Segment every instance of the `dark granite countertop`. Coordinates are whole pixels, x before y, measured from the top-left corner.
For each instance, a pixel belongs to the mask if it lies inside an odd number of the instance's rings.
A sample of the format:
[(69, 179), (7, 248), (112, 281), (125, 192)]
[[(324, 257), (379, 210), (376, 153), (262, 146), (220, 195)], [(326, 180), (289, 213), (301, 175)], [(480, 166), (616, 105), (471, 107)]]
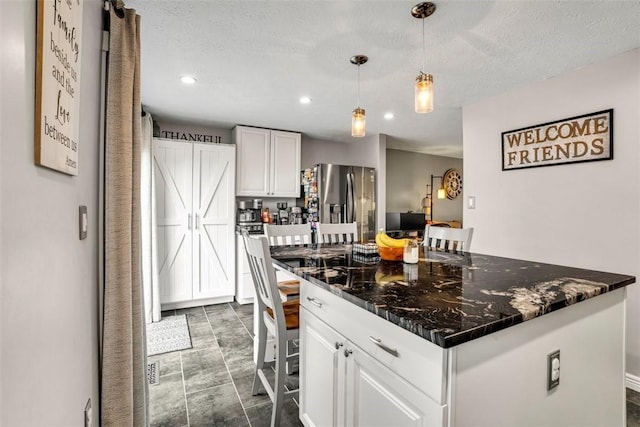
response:
[(410, 265), (399, 262), (385, 261), (353, 254), (350, 245), (272, 246), (271, 255), (276, 264), (352, 303), (367, 310), (444, 348), (452, 347), (560, 309), (587, 299), (634, 283), (636, 277), (472, 253), (434, 251), (422, 248), (418, 264)]

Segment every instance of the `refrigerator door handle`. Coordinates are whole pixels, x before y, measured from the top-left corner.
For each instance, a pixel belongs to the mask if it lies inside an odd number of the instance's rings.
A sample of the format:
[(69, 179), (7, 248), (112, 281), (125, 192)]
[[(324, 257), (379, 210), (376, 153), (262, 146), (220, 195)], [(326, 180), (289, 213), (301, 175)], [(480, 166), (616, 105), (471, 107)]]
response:
[(347, 173), (347, 187), (346, 210), (346, 215), (345, 222), (350, 223), (356, 221), (355, 215), (354, 184), (354, 173)]

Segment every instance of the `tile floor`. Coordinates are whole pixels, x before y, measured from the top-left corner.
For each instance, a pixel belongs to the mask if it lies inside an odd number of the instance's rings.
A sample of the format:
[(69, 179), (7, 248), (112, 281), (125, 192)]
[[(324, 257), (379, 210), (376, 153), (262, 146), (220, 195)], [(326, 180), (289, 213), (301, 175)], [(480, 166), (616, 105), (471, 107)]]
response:
[[(269, 426), (272, 406), (267, 394), (251, 396), (251, 387), (253, 379), (252, 340), (253, 305), (240, 305), (235, 302), (166, 312), (162, 316), (186, 313), (194, 348), (150, 357), (149, 361), (159, 361), (159, 384), (149, 386), (150, 400), (149, 410), (152, 427), (168, 426), (172, 427), (223, 426)], [(627, 388), (627, 427), (640, 427), (640, 393)], [(290, 400), (284, 405), (281, 427), (301, 426), (298, 416), (298, 405)], [(288, 377), (289, 387), (297, 387), (297, 375)]]
[[(193, 348), (149, 357), (149, 362), (159, 361), (159, 384), (149, 386), (149, 407), (150, 423), (152, 427), (169, 426), (173, 427), (222, 426), (269, 426), (272, 406), (270, 399), (264, 392), (256, 397), (251, 395), (254, 367), (252, 356), (253, 352), (252, 330), (253, 306), (230, 303), (164, 312), (163, 316), (185, 313), (187, 317)], [(301, 426), (298, 417), (298, 405), (290, 399), (284, 405), (281, 426)], [(289, 387), (297, 387), (297, 374), (287, 378)]]

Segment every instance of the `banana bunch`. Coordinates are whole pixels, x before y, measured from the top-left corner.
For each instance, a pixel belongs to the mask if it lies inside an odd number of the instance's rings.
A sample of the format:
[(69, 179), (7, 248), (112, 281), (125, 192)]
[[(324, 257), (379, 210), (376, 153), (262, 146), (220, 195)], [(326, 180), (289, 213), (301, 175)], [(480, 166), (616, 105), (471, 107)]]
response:
[(405, 242), (410, 239), (403, 238), (401, 239), (396, 239), (389, 236), (383, 231), (379, 231), (376, 235), (375, 240), (378, 247), (404, 248)]

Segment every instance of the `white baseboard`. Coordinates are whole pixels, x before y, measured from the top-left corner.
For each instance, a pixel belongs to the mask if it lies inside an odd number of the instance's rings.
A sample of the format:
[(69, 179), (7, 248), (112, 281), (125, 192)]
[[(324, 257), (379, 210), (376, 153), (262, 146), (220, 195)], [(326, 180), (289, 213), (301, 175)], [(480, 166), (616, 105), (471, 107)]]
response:
[(625, 383), (626, 387), (638, 392), (640, 392), (640, 377), (627, 373), (626, 375), (626, 379)]

